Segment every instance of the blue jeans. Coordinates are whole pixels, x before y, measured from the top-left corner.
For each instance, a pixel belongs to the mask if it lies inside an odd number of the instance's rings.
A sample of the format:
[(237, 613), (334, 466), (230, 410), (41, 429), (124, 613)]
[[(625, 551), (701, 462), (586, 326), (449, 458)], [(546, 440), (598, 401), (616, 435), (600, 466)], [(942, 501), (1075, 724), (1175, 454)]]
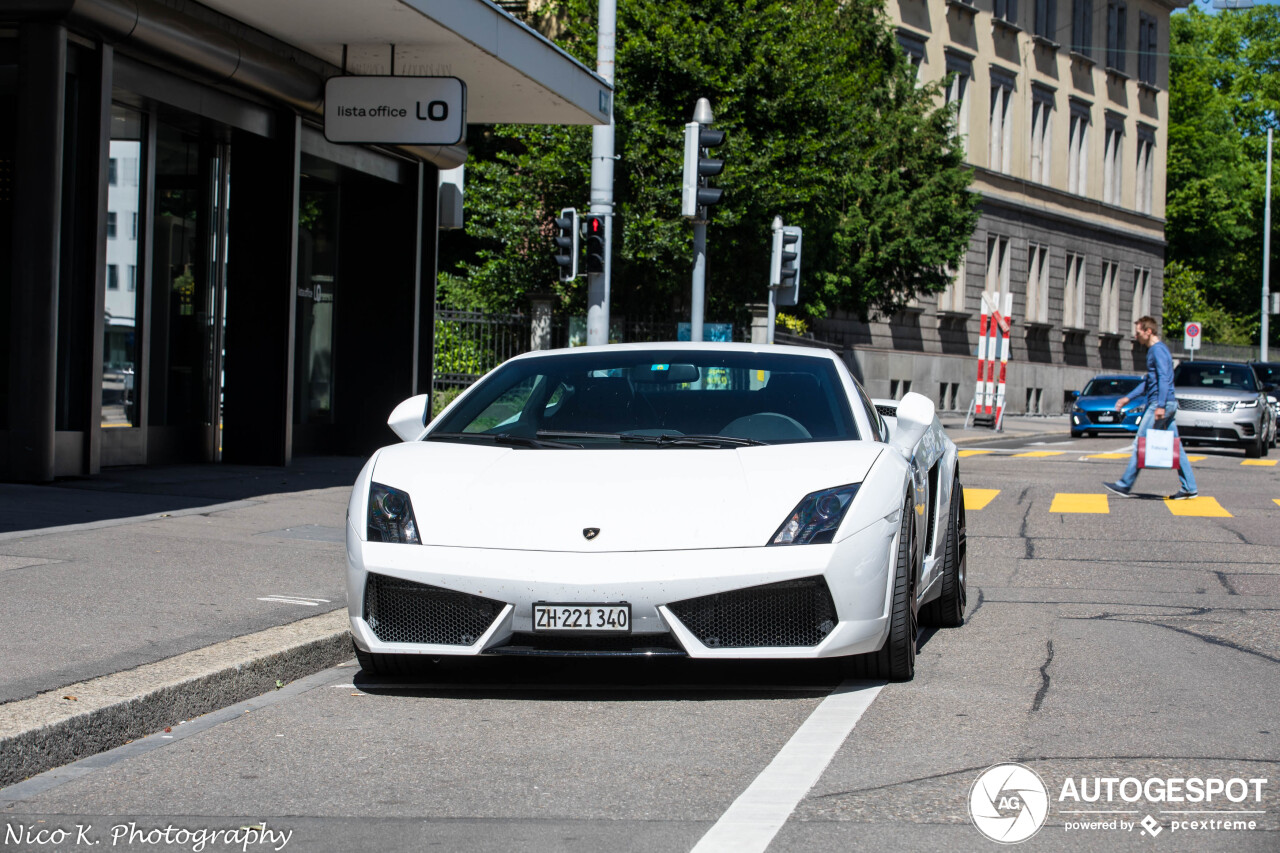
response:
[[(1155, 421), (1155, 407), (1148, 406), (1141, 420), (1135, 438), (1135, 447), (1125, 472), (1117, 484), (1127, 489), (1132, 488), (1139, 472), (1136, 439), (1144, 437)], [(1197, 493), (1197, 488), (1194, 476), (1184, 448), (1180, 444), (1178, 477), (1183, 490), (1190, 493)], [(1165, 408), (1165, 417), (1162, 421), (1159, 428), (1172, 430), (1177, 435), (1175, 416), (1177, 408), (1176, 402)]]

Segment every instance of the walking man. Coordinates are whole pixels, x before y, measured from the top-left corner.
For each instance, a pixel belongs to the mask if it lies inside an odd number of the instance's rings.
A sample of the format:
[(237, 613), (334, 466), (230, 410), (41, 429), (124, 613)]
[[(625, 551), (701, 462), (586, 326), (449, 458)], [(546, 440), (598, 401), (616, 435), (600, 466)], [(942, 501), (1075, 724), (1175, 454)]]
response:
[[(1127, 396), (1116, 401), (1116, 409), (1120, 410), (1132, 399), (1145, 394), (1146, 405), (1135, 439), (1143, 438), (1150, 429), (1170, 429), (1177, 435), (1175, 420), (1177, 405), (1173, 387), (1173, 363), (1169, 348), (1159, 339), (1159, 326), (1151, 316), (1144, 316), (1136, 321), (1134, 335), (1137, 342), (1147, 347), (1145, 379)], [(1197, 497), (1197, 485), (1187, 456), (1179, 441), (1179, 491), (1169, 497), (1172, 501)], [(1124, 475), (1117, 482), (1103, 482), (1104, 487), (1113, 493), (1123, 497), (1129, 497), (1139, 471), (1136, 439), (1132, 454)]]

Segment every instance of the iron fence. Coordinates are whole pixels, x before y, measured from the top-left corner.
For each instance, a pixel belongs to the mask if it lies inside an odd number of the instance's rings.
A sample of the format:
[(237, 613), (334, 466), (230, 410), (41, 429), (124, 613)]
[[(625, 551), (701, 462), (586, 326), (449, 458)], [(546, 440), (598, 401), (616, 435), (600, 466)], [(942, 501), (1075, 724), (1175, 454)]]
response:
[(530, 348), (531, 318), (526, 314), (488, 314), (483, 312), (436, 308), (435, 315), (435, 344), (433, 360), (433, 393), (450, 389), (461, 389), (467, 387), (488, 371), (515, 355), (525, 352)]

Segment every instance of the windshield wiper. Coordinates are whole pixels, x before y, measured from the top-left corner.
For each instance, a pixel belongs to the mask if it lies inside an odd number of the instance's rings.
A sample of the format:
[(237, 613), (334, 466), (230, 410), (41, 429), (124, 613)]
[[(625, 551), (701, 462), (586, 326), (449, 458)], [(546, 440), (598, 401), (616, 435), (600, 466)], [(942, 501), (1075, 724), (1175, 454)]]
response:
[(483, 440), (491, 443), (514, 446), (537, 448), (558, 448), (581, 449), (581, 445), (515, 435), (508, 433), (477, 433), (457, 432), (429, 433), (425, 440)]
[(757, 440), (733, 436), (671, 433), (657, 434), (559, 431), (539, 430), (538, 436), (546, 436), (561, 439), (597, 439), (614, 440), (624, 443), (640, 443), (658, 446), (689, 447), (718, 447), (761, 446), (769, 443)]

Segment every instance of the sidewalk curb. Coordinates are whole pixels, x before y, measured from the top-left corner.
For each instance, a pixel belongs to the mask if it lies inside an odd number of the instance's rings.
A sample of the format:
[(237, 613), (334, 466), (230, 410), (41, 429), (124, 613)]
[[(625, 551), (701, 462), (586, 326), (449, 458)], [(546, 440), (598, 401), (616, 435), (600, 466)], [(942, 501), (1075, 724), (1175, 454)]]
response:
[(347, 608), (342, 609), (231, 640), (126, 671), (85, 681), (0, 706), (0, 788), (49, 770), (105, 751), (191, 719), (277, 689), (280, 683), (292, 682), (352, 658)]
[(1063, 438), (1069, 438), (1069, 434), (1061, 431), (1028, 433), (997, 432), (993, 430), (984, 432), (979, 435), (958, 435), (947, 434), (955, 444), (959, 445), (967, 443), (1000, 439), (1038, 439), (1058, 437)]

